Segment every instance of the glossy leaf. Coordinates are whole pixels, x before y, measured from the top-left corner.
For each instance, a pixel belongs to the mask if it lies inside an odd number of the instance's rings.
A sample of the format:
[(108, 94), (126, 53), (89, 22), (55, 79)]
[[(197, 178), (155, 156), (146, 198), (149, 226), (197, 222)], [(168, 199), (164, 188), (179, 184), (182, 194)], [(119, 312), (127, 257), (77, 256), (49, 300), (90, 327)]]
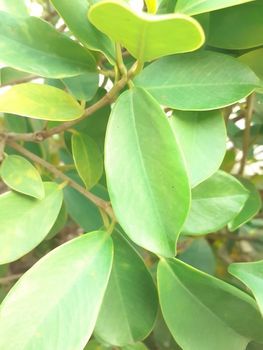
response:
[(94, 140), (87, 135), (83, 134), (74, 134), (72, 137), (72, 151), (75, 164), (76, 168), (86, 187), (89, 189), (96, 185), (101, 177), (103, 172), (103, 158), (99, 148)]
[(57, 184), (53, 183), (44, 183), (45, 189), (45, 199), (39, 200), (20, 194), (13, 192), (9, 192), (5, 193), (0, 196), (0, 205), (1, 209), (0, 214), (0, 264), (8, 263), (16, 260), (29, 252), (39, 244), (46, 236), (52, 227), (59, 213), (62, 203), (62, 193)]
[(5, 113), (16, 114), (23, 116), (45, 120), (62, 121), (67, 121), (80, 118), (83, 113), (84, 109), (72, 96), (57, 88), (47, 85), (31, 83), (26, 83), (14, 86), (2, 94), (0, 96), (0, 111)]
[(14, 190), (25, 194), (42, 200), (45, 194), (44, 186), (42, 181), (40, 175), (37, 170), (29, 161), (24, 158), (20, 156), (14, 155), (10, 155), (5, 158), (1, 166), (0, 171), (1, 176), (3, 181), (5, 182), (7, 186)]
[(202, 13), (213, 11), (237, 5), (244, 4), (244, 3), (253, 1), (255, 0), (200, 0), (178, 0), (176, 4), (175, 11), (176, 12), (183, 13), (191, 16), (196, 15)]
[(5, 12), (0, 11), (0, 31), (1, 47), (0, 62), (5, 65), (24, 71), (45, 77), (58, 78), (77, 75), (89, 71), (95, 71), (96, 67), (94, 58), (89, 51), (85, 49), (64, 35), (58, 32), (48, 23), (36, 17), (15, 17)]
[(225, 124), (222, 113), (219, 111), (203, 112), (185, 112), (175, 111), (173, 115), (169, 120), (172, 128), (185, 156), (188, 172), (192, 187), (197, 185), (215, 173), (219, 168), (224, 158), (226, 150), (226, 131)]
[(53, 5), (60, 15), (64, 20), (67, 25), (77, 38), (87, 47), (92, 50), (99, 51), (105, 54), (109, 60), (114, 63), (115, 58), (114, 51), (114, 46), (112, 42), (102, 33), (94, 27), (87, 17), (87, 14), (91, 4), (97, 1), (85, 0), (74, 0), (74, 11), (72, 11), (72, 3), (67, 0), (51, 0)]
[(204, 34), (202, 29), (198, 22), (192, 18), (181, 14), (171, 14), (164, 16), (155, 16), (145, 13), (139, 13), (134, 11), (127, 5), (123, 2), (111, 0), (99, 2), (90, 8), (88, 16), (89, 20), (100, 30), (107, 35), (113, 40), (121, 44), (136, 58), (142, 61), (149, 61), (160, 57), (177, 53), (187, 52), (197, 50), (204, 42)]
[(14, 15), (23, 16), (28, 16), (28, 11), (24, 0), (0, 0), (0, 11), (3, 11), (8, 12)]
[[(135, 80), (136, 85), (144, 88), (153, 95), (160, 104), (176, 109), (183, 110), (206, 110), (217, 109), (235, 103), (252, 92), (259, 85), (259, 81), (253, 71), (233, 57), (219, 53), (208, 51), (199, 51), (199, 52), (163, 58), (146, 67), (140, 75)], [(160, 71), (163, 74), (155, 74)]]
[(114, 258), (111, 276), (96, 325), (95, 334), (106, 343), (119, 346), (123, 346), (128, 344), (132, 344), (146, 337), (153, 328), (157, 313), (158, 305), (158, 300), (155, 286), (151, 276), (142, 259), (126, 239), (121, 236), (116, 230), (112, 236), (114, 244)]
[(262, 203), (261, 202), (261, 198), (259, 193), (254, 185), (248, 180), (244, 179), (240, 179), (240, 180), (244, 187), (248, 190), (249, 194), (249, 196), (244, 206), (238, 215), (230, 222), (228, 226), (231, 232), (235, 230), (239, 227), (247, 222), (251, 219), (258, 213), (261, 208)]
[(258, 49), (250, 51), (239, 57), (238, 59), (242, 62), (248, 65), (256, 74), (262, 81), (263, 79), (263, 67), (262, 63), (263, 59), (263, 48), (259, 49)]
[(112, 254), (112, 245), (111, 240), (105, 232), (99, 231), (84, 235), (66, 243), (51, 252), (34, 265), (16, 284), (3, 302), (0, 313), (0, 348), (7, 350), (21, 349), (62, 350), (82, 350), (87, 342), (93, 330), (107, 284), (111, 268)]
[[(208, 43), (209, 45), (226, 49), (246, 49), (259, 46), (263, 44), (263, 24), (262, 20), (263, 8), (263, 2), (259, 0), (260, 1), (254, 1), (238, 6), (213, 12), (210, 16), (210, 21)], [(238, 28), (236, 27), (238, 23), (243, 23)]]
[(184, 350), (200, 349), (205, 350), (231, 350), (236, 349), (241, 350), (245, 350), (248, 342), (254, 339), (261, 341), (263, 340), (262, 329), (263, 321), (258, 311), (256, 304), (252, 298), (243, 292), (233, 286), (195, 269), (184, 263), (174, 259), (174, 260), (161, 260), (158, 267), (158, 283), (160, 302), (164, 318), (169, 328), (175, 339)]
[(174, 256), (176, 240), (188, 213), (190, 202), (190, 193), (187, 175), (181, 152), (167, 119), (160, 107), (152, 97), (142, 89), (135, 88), (122, 94), (116, 102), (109, 120), (105, 144), (105, 166), (110, 197), (117, 219), (127, 234), (134, 242), (155, 253), (166, 256)]
[(90, 100), (94, 97), (98, 88), (99, 80), (99, 75), (96, 73), (88, 73), (86, 74), (80, 75), (75, 77), (65, 78), (63, 80), (64, 83), (70, 92), (79, 100), (89, 101)]
[(183, 228), (183, 232), (186, 234), (191, 234), (196, 235), (214, 232), (222, 228), (236, 216), (242, 209), (249, 195), (248, 191), (242, 186), (240, 182), (230, 175), (221, 171), (219, 171), (192, 190), (192, 203), (189, 215)]
[(263, 315), (263, 296), (262, 292), (263, 284), (263, 261), (240, 263), (234, 263), (229, 266), (228, 271), (234, 276), (243, 282), (252, 292), (256, 300), (262, 315)]

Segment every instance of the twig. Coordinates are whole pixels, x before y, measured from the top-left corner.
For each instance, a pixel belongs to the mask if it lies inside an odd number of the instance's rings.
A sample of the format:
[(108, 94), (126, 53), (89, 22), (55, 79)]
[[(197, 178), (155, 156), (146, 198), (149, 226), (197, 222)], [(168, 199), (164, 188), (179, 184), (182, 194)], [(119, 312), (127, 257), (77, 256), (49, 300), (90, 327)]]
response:
[(28, 82), (32, 80), (40, 78), (39, 76), (32, 75), (22, 78), (14, 80), (10, 82), (6, 83), (0, 85), (1, 89), (3, 87), (9, 86), (16, 85)]
[(215, 240), (221, 239), (239, 241), (245, 241), (263, 244), (263, 236), (261, 235), (254, 235), (246, 236), (242, 235), (237, 235), (230, 233), (225, 234), (223, 233), (213, 233), (213, 234), (206, 235), (208, 239)]
[(23, 274), (23, 273), (19, 274), (14, 274), (6, 277), (0, 278), (0, 285), (5, 285), (9, 284), (14, 281), (19, 279)]

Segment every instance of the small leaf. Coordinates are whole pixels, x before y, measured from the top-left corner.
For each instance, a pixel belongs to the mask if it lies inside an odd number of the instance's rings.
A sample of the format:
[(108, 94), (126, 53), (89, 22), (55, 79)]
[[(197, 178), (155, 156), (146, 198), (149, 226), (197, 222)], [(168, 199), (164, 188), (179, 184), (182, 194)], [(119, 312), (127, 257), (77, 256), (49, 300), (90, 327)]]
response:
[(122, 94), (116, 102), (112, 111), (107, 129), (105, 144), (105, 166), (110, 197), (117, 218), (127, 234), (134, 242), (155, 253), (166, 256), (175, 256), (175, 244), (180, 231), (188, 213), (190, 202), (190, 193), (188, 179), (182, 154), (164, 113), (156, 101), (146, 92), (142, 89), (134, 88)]
[(28, 16), (28, 10), (27, 8), (24, 0), (0, 0), (0, 11), (3, 11), (8, 12), (14, 15), (23, 16)]
[(5, 193), (0, 196), (0, 205), (1, 209), (0, 214), (0, 264), (8, 263), (16, 260), (29, 252), (39, 244), (43, 240), (50, 230), (55, 222), (59, 213), (62, 203), (62, 192), (56, 183), (44, 183), (45, 189), (45, 197), (41, 201), (24, 195), (13, 192), (9, 192)]
[(175, 111), (173, 115), (169, 120), (174, 133), (181, 147), (185, 157), (188, 170), (188, 174), (191, 180), (192, 187), (197, 185), (215, 173), (219, 168), (224, 158), (226, 150), (226, 131), (225, 124), (222, 113), (219, 111), (203, 112), (185, 112)]
[(263, 321), (254, 301), (250, 296), (229, 284), (197, 270), (176, 259), (164, 260), (160, 261), (158, 268), (158, 283), (160, 303), (164, 318), (170, 330), (178, 344), (185, 350), (201, 349), (204, 350), (232, 350), (236, 349), (241, 350), (245, 350), (248, 343), (253, 340), (263, 341), (262, 329), (263, 325)]
[(242, 186), (240, 182), (230, 175), (221, 171), (219, 171), (192, 190), (192, 203), (190, 211), (182, 231), (186, 234), (198, 235), (217, 231), (222, 228), (236, 216), (242, 209), (249, 195), (248, 191)]
[(99, 148), (94, 140), (85, 134), (76, 134), (72, 136), (72, 151), (75, 164), (78, 172), (86, 187), (89, 189), (93, 187), (97, 184), (102, 175), (103, 171), (103, 158)]
[(152, 330), (157, 315), (158, 305), (158, 300), (155, 286), (151, 276), (142, 259), (125, 238), (124, 239), (118, 231), (113, 232), (114, 252), (114, 260), (111, 275), (104, 299), (96, 325), (95, 334), (106, 343), (114, 345), (121, 346), (134, 343), (145, 338)]
[(187, 16), (179, 14), (172, 14), (160, 16), (155, 16), (145, 13), (138, 13), (132, 10), (125, 2), (107, 0), (91, 6), (88, 15), (89, 20), (101, 31), (109, 36), (113, 40), (121, 44), (136, 58), (142, 61), (150, 61), (160, 57), (177, 53), (187, 52), (197, 50), (204, 42), (204, 33), (202, 28), (196, 20)]
[[(135, 84), (144, 88), (161, 104), (174, 109), (185, 110), (208, 110), (217, 109), (237, 102), (241, 99), (247, 96), (260, 84), (259, 80), (253, 71), (233, 57), (219, 53), (204, 50), (194, 53), (174, 56), (163, 58), (147, 66), (135, 80)], [(162, 74), (157, 73), (162, 71)]]
[(24, 158), (20, 156), (14, 155), (10, 155), (5, 158), (1, 166), (1, 175), (2, 179), (6, 184), (9, 187), (14, 190), (30, 196), (34, 197), (38, 199), (43, 199), (45, 194), (44, 187), (41, 177), (37, 170), (29, 161)]
[(0, 317), (0, 348), (7, 350), (21, 349), (62, 350), (82, 350), (85, 346), (92, 333), (107, 284), (111, 268), (112, 258), (112, 241), (105, 232), (96, 231), (82, 236), (70, 241), (55, 249), (40, 260), (28, 271), (24, 275), (12, 289), (1, 306)]
[(14, 86), (7, 91), (0, 95), (0, 112), (15, 114), (38, 119), (58, 121), (67, 121), (80, 118), (83, 113), (84, 109), (72, 96), (57, 88), (47, 85), (31, 83), (26, 83)]
[(1, 45), (0, 62), (7, 66), (45, 77), (52, 78), (61, 78), (80, 74), (96, 70), (95, 60), (89, 51), (72, 40), (65, 35), (58, 32), (48, 23), (36, 17), (16, 17), (4, 12), (0, 11), (0, 33)]
[(244, 63), (248, 65), (262, 81), (263, 79), (263, 67), (262, 63), (263, 59), (263, 48), (261, 48), (259, 49), (253, 50), (248, 52), (243, 55), (239, 56), (239, 61)]
[(88, 74), (84, 74), (73, 77), (65, 78), (63, 80), (64, 83), (70, 92), (74, 95), (76, 99), (81, 100), (88, 101), (92, 99), (96, 93), (98, 89), (99, 79), (99, 75), (96, 73), (86, 73)]

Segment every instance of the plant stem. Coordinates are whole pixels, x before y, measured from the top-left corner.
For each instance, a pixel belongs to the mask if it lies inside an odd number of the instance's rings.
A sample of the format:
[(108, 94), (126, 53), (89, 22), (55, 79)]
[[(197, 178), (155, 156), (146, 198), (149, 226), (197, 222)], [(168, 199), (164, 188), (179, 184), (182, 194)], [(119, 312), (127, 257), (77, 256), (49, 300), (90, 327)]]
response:
[(5, 285), (9, 284), (14, 281), (19, 279), (23, 274), (23, 273), (19, 274), (16, 274), (1, 278), (0, 279), (0, 285)]

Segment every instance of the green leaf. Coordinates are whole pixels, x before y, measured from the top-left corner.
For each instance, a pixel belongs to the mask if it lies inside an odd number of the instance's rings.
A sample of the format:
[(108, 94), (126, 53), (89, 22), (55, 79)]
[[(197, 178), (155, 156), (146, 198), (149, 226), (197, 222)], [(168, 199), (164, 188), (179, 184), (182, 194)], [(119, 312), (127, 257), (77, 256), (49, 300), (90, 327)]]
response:
[(99, 343), (95, 340), (91, 340), (86, 346), (84, 349), (85, 350), (112, 350), (112, 349), (103, 345)]
[(111, 275), (104, 299), (96, 325), (95, 334), (105, 342), (113, 345), (122, 346), (134, 343), (145, 338), (152, 330), (157, 315), (158, 305), (158, 300), (155, 286), (151, 276), (142, 259), (126, 239), (119, 234), (116, 230), (112, 236), (114, 244), (114, 257)]
[(107, 35), (113, 40), (123, 45), (133, 56), (141, 61), (150, 61), (160, 57), (177, 53), (187, 52), (197, 50), (204, 42), (204, 32), (198, 22), (192, 18), (184, 15), (176, 14), (172, 14), (161, 16), (144, 13), (138, 13), (134, 11), (124, 2), (107, 0), (91, 6), (88, 15), (89, 20), (100, 30)]
[(75, 77), (65, 78), (63, 80), (64, 83), (68, 89), (76, 98), (76, 99), (81, 100), (88, 101), (92, 99), (96, 93), (98, 89), (99, 79), (99, 75), (96, 73), (86, 73), (88, 74), (83, 74)]
[[(210, 14), (210, 21), (208, 43), (209, 45), (226, 49), (246, 49), (259, 46), (263, 44), (263, 24), (262, 20), (263, 8), (263, 2), (259, 0), (260, 1), (254, 1), (235, 7), (216, 11)], [(241, 22), (242, 24), (237, 27)]]
[(251, 342), (246, 349), (247, 350), (263, 350), (263, 344), (255, 343), (256, 342)]
[(101, 177), (103, 173), (103, 158), (99, 148), (94, 140), (85, 134), (74, 134), (72, 137), (72, 151), (75, 164), (77, 170), (87, 189), (89, 189), (93, 187), (97, 184)]
[(244, 4), (244, 3), (253, 1), (255, 0), (201, 0), (178, 0), (176, 4), (175, 11), (176, 12), (183, 13), (191, 16), (196, 15), (202, 13), (213, 11), (237, 5)]
[(260, 311), (263, 316), (263, 296), (262, 292), (263, 284), (263, 260), (260, 261), (244, 263), (233, 263), (228, 267), (228, 271), (234, 276), (244, 283), (252, 292), (256, 300), (260, 310)]
[(176, 240), (188, 213), (190, 202), (190, 193), (187, 175), (181, 152), (164, 112), (152, 97), (142, 89), (134, 88), (122, 94), (115, 103), (108, 125), (105, 146), (105, 166), (110, 197), (117, 219), (129, 237), (137, 244), (155, 253), (166, 256), (174, 256)]
[(9, 187), (14, 190), (22, 193), (42, 200), (45, 195), (45, 192), (43, 183), (40, 175), (36, 168), (26, 159), (20, 156), (14, 155), (10, 155), (5, 158), (1, 166), (0, 171), (2, 179), (6, 184)]
[(0, 62), (5, 65), (27, 72), (39, 75), (44, 77), (57, 78), (61, 78), (69, 76), (73, 76), (96, 70), (95, 60), (89, 51), (78, 44), (63, 34), (59, 33), (48, 23), (36, 17), (15, 17), (5, 12), (0, 11), (0, 35), (1, 45)]
[(16, 260), (29, 252), (41, 242), (49, 232), (57, 218), (62, 204), (62, 192), (56, 183), (44, 183), (45, 189), (45, 197), (41, 200), (36, 199), (14, 192), (9, 192), (5, 193), (0, 196), (0, 205), (1, 209), (0, 214), (0, 264), (8, 263)]
[(200, 51), (195, 53), (179, 55), (163, 58), (147, 66), (139, 76), (135, 80), (136, 85), (145, 88), (161, 104), (175, 109), (184, 110), (208, 110), (217, 109), (235, 103), (244, 97), (248, 96), (259, 84), (259, 80), (253, 71), (233, 57), (219, 53), (208, 51)]
[(239, 56), (240, 57), (238, 59), (242, 62), (248, 65), (256, 74), (262, 81), (263, 79), (263, 67), (262, 63), (263, 59), (263, 48), (254, 50), (251, 51), (246, 53), (246, 54)]
[(0, 69), (0, 85), (4, 85), (13, 84), (18, 80), (24, 79), (28, 79), (33, 76), (29, 73), (21, 71), (8, 67), (4, 67)]
[(115, 59), (114, 46), (110, 39), (94, 27), (91, 22), (87, 18), (87, 14), (91, 4), (97, 1), (87, 0), (74, 0), (74, 11), (72, 11), (72, 3), (67, 0), (51, 0), (53, 5), (60, 15), (64, 20), (67, 25), (77, 38), (88, 48), (92, 50), (99, 51), (105, 54), (110, 61), (110, 62), (114, 63)]
[(63, 229), (67, 222), (68, 215), (65, 204), (63, 202), (61, 208), (61, 209), (55, 222), (48, 234), (45, 238), (45, 240), (49, 240), (53, 238), (58, 233)]
[(156, 13), (158, 9), (158, 1), (156, 0), (145, 0), (146, 5), (147, 9), (147, 12), (151, 14), (156, 14)]
[(258, 213), (261, 208), (262, 203), (261, 202), (261, 198), (259, 193), (256, 188), (249, 180), (243, 179), (239, 179), (243, 185), (248, 191), (249, 192), (249, 196), (244, 206), (240, 212), (228, 225), (230, 231), (234, 231), (242, 225), (249, 221), (251, 219)]
[(175, 259), (167, 260), (160, 260), (158, 268), (158, 283), (160, 302), (164, 318), (169, 328), (175, 339), (184, 350), (202, 349), (203, 350), (231, 350), (236, 349), (241, 350), (245, 350), (249, 341), (256, 339), (262, 343), (263, 338), (262, 331), (263, 321), (254, 301), (250, 296), (231, 285), (199, 271), (180, 261)]
[(189, 112), (175, 111), (172, 117), (169, 118), (171, 126), (180, 145), (184, 154), (192, 187), (197, 185), (215, 173), (219, 168), (224, 158), (226, 150), (226, 133), (225, 122), (222, 114), (220, 111), (198, 112)]
[(144, 345), (146, 344), (140, 343), (135, 343), (137, 344), (128, 345), (122, 348), (122, 350), (148, 350), (148, 348)]
[(66, 243), (49, 253), (32, 267), (19, 281), (12, 289), (2, 304), (0, 314), (0, 348), (7, 350), (24, 349), (53, 350), (83, 350), (93, 330), (107, 284), (110, 273), (113, 253), (111, 240), (105, 232), (96, 231), (77, 238)]
[(0, 112), (15, 114), (38, 119), (58, 121), (68, 121), (77, 119), (82, 116), (84, 109), (72, 96), (57, 88), (47, 85), (31, 83), (26, 83), (14, 86), (2, 94), (0, 96)]
[(28, 10), (27, 8), (24, 0), (0, 0), (0, 11), (3, 11), (8, 12), (14, 15), (23, 16), (28, 16)]
[(182, 231), (186, 234), (192, 234), (194, 235), (205, 234), (216, 231), (222, 228), (236, 216), (242, 209), (249, 195), (248, 191), (243, 187), (239, 181), (230, 175), (221, 171), (219, 171), (192, 190), (192, 203), (190, 211)]

